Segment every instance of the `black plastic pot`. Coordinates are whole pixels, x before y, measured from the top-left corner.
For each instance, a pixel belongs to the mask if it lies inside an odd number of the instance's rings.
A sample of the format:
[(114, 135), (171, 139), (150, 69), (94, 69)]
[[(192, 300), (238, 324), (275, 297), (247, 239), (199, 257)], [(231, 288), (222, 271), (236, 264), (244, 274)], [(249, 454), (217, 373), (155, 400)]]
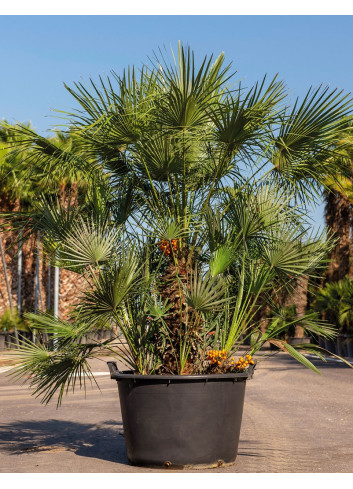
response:
[(353, 357), (353, 335), (347, 335), (347, 356), (351, 358)]
[(343, 355), (341, 356), (348, 357), (353, 357), (353, 335), (347, 334), (343, 334), (345, 335), (342, 335), (343, 351)]
[(108, 362), (111, 378), (117, 380), (121, 406), (127, 455), (132, 465), (168, 467), (197, 467), (202, 468), (220, 466), (234, 463), (237, 455), (244, 400), (246, 380), (252, 377), (254, 366), (245, 373), (214, 375), (137, 375), (130, 372), (119, 372), (115, 362)]
[(334, 354), (337, 354), (337, 349), (335, 341), (326, 339), (325, 342), (325, 349)]
[(344, 345), (345, 347), (345, 335), (341, 334), (338, 334), (336, 340), (336, 350), (338, 355), (342, 357), (343, 356), (345, 356)]

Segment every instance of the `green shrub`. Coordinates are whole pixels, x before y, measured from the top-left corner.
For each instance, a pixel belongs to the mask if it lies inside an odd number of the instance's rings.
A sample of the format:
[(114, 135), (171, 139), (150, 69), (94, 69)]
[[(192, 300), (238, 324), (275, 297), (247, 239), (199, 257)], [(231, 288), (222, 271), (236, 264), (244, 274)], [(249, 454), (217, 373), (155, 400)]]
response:
[(328, 283), (317, 292), (314, 307), (317, 311), (322, 313), (324, 318), (337, 325), (340, 333), (353, 333), (353, 281), (347, 277), (339, 281)]
[(12, 311), (8, 308), (3, 314), (0, 319), (0, 332), (6, 332), (13, 333), (16, 327), (18, 331), (27, 332), (29, 331), (26, 321), (20, 316), (17, 310)]

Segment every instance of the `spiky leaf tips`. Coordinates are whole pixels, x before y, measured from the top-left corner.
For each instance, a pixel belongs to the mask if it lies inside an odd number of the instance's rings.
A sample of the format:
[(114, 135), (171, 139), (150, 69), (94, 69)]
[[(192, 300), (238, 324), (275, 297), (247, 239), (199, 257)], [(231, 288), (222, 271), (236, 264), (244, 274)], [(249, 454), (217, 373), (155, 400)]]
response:
[[(33, 386), (48, 400), (58, 391), (60, 398), (77, 374), (88, 373), (88, 360), (102, 351), (115, 355), (136, 372), (142, 374), (195, 374), (246, 370), (254, 361), (253, 356), (267, 340), (278, 342), (284, 322), (274, 315), (267, 330), (261, 329), (257, 313), (285, 289), (289, 294), (297, 280), (317, 274), (333, 241), (325, 236), (310, 236), (306, 208), (323, 182), (334, 174), (334, 144), (337, 134), (351, 113), (352, 99), (340, 92), (327, 89), (309, 90), (303, 101), (290, 106), (285, 85), (275, 77), (246, 88), (237, 82), (223, 54), (215, 58), (207, 56), (198, 61), (191, 49), (180, 44), (177, 55), (158, 51), (144, 69), (129, 68), (122, 73), (66, 87), (78, 105), (78, 109), (68, 113), (67, 134), (72, 138), (49, 141), (23, 126), (7, 127), (18, 140), (11, 148), (13, 157), (26, 150), (28, 169), (48, 172), (48, 178), (57, 171), (71, 171), (90, 182), (83, 199), (77, 197), (70, 203), (44, 196), (29, 212), (5, 217), (30, 233), (40, 231), (44, 248), (55, 264), (75, 271), (85, 277), (86, 287), (67, 321), (32, 314), (27, 318), (38, 330), (57, 336), (54, 345), (23, 344), (23, 360), (17, 374), (30, 374)], [(81, 340), (102, 324), (112, 331), (112, 339), (83, 345)], [(304, 326), (317, 335), (331, 335), (326, 325), (310, 316)], [(281, 348), (308, 367), (314, 368), (295, 348), (281, 343)], [(237, 353), (242, 340), (253, 339), (247, 352)]]

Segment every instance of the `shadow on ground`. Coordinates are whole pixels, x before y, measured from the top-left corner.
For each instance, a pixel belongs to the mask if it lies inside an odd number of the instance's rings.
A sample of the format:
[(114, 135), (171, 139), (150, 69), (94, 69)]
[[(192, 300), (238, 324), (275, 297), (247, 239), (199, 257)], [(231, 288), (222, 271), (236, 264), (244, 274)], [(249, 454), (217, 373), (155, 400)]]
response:
[[(108, 421), (97, 425), (93, 424), (88, 424), (51, 419), (46, 421), (20, 421), (9, 424), (0, 424), (0, 452), (5, 451), (13, 455), (17, 455), (29, 453), (53, 453), (63, 451), (70, 451), (80, 456), (93, 458), (111, 462), (130, 465), (126, 453), (122, 422)], [(257, 442), (252, 446), (253, 442), (249, 440), (241, 440), (238, 457), (265, 457), (256, 450)]]
[(43, 452), (71, 451), (80, 456), (89, 457), (117, 463), (129, 464), (125, 450), (122, 423), (113, 421), (109, 421), (96, 425), (51, 419), (44, 421), (19, 421), (6, 425), (0, 424), (0, 450), (15, 454)]

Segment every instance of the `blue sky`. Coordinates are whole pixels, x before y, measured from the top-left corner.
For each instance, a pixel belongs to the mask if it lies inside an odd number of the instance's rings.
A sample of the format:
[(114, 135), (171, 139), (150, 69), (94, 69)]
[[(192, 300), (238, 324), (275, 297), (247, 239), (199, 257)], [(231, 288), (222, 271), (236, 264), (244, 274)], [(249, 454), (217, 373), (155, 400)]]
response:
[[(189, 44), (199, 56), (224, 51), (227, 59), (232, 62), (238, 78), (250, 85), (266, 73), (271, 76), (277, 73), (286, 83), (293, 97), (302, 96), (311, 85), (316, 86), (322, 83), (341, 88), (348, 92), (353, 91), (353, 16), (0, 16), (2, 75), (0, 79), (0, 118), (7, 118), (10, 122), (31, 120), (35, 128), (42, 133), (51, 126), (61, 124), (51, 109), (68, 110), (74, 105), (70, 96), (62, 85), (108, 73), (112, 69), (118, 72), (129, 64), (141, 65), (154, 50), (163, 45), (176, 47), (179, 39)], [(322, 205), (313, 213), (316, 223), (322, 223)]]

